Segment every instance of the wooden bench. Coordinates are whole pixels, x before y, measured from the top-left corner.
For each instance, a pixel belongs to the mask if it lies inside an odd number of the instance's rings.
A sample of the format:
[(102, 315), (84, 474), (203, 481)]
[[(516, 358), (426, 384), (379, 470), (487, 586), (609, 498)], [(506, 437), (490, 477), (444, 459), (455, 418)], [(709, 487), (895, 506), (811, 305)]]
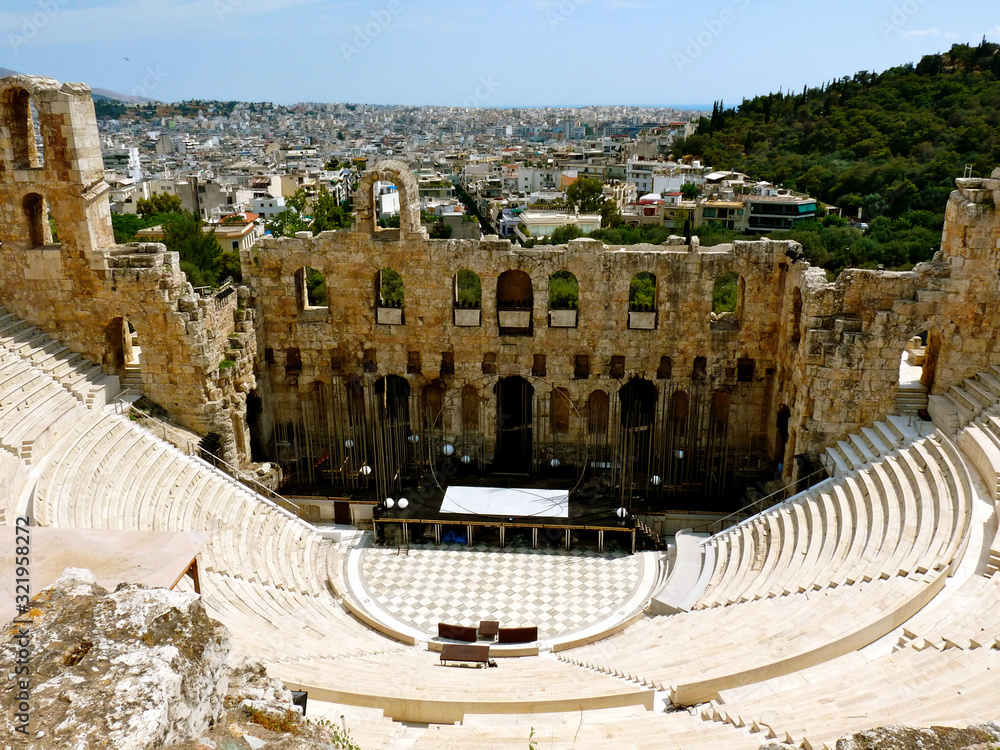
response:
[(490, 645), (443, 644), (439, 660), (442, 665), (449, 661), (458, 662), (467, 662), (488, 665), (490, 657)]
[(498, 628), (498, 643), (504, 644), (529, 643), (538, 640), (538, 630), (536, 625), (531, 627), (503, 628)]
[(496, 640), (499, 629), (499, 621), (484, 621), (479, 622), (478, 633), (479, 637), (491, 640)]
[(475, 627), (454, 625), (443, 623), (438, 623), (438, 637), (444, 639), (462, 641), (472, 643), (477, 642), (477, 631)]

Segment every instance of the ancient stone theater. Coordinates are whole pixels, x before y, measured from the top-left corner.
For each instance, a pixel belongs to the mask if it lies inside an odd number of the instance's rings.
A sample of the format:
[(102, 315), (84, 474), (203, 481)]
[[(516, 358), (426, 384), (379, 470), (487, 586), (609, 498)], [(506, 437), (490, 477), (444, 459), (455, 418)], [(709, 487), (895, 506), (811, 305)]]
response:
[[(609, 246), (590, 238), (528, 249), (500, 239), (431, 240), (421, 225), (417, 181), (401, 161), (381, 161), (361, 176), (351, 229), (260, 240), (241, 254), (242, 282), (196, 291), (162, 243), (115, 244), (91, 91), (84, 85), (17, 75), (0, 83), (0, 525), (22, 518), (84, 555), (89, 532), (120, 533), (120, 554), (140, 554), (138, 531), (197, 541), (187, 558), (172, 545), (173, 587), (198, 593), (207, 611), (231, 630), (234, 655), (259, 657), (287, 687), (308, 693), (308, 710), (346, 718), (360, 747), (495, 748), (755, 748), (770, 741), (830, 749), (843, 734), (890, 724), (970, 726), (1000, 716), (1000, 540), (996, 510), (1000, 473), (1000, 177), (956, 179), (938, 253), (907, 272), (849, 269), (830, 281), (792, 241), (758, 240), (708, 247), (677, 236), (660, 245)], [(399, 228), (379, 228), (373, 193), (378, 183), (395, 184), (400, 200)], [(722, 279), (736, 279), (736, 310), (716, 310), (712, 293)], [(325, 281), (326, 300), (311, 298), (308, 279)], [(132, 403), (140, 391), (166, 424)]]

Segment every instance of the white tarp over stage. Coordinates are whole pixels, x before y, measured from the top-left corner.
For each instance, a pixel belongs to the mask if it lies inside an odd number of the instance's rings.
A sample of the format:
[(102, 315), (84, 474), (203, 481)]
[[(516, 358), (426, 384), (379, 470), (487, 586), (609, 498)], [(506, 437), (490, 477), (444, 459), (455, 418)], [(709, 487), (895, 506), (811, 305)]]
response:
[(559, 490), (452, 486), (447, 488), (440, 510), (443, 513), (453, 513), (515, 517), (523, 517), (527, 516), (567, 518), (569, 510), (568, 503), (568, 490)]

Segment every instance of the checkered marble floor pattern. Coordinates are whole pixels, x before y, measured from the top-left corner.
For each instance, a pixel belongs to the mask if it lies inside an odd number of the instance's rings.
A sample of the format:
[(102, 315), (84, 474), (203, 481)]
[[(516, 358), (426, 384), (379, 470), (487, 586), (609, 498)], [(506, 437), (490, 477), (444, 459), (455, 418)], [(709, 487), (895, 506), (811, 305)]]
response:
[(477, 545), (470, 549), (456, 544), (416, 544), (397, 554), (396, 547), (369, 547), (362, 551), (361, 574), (369, 596), (394, 617), (434, 636), (438, 622), (477, 626), (480, 620), (497, 620), (505, 627), (538, 625), (540, 638), (550, 638), (580, 630), (618, 611), (634, 592), (642, 577), (643, 556), (612, 552), (545, 550), (510, 546), (502, 550), (493, 546)]

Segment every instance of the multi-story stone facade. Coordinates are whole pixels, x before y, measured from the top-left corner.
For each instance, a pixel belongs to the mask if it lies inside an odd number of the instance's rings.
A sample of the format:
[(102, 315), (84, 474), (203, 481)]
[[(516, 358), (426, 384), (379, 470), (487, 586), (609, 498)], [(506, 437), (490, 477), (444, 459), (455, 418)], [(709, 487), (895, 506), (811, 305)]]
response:
[[(90, 90), (41, 78), (15, 77), (0, 81), (0, 242), (0, 303), (116, 372), (121, 365), (123, 320), (134, 326), (142, 347), (142, 383), (149, 396), (195, 430), (222, 434), (227, 455), (250, 458), (245, 402), (251, 393), (253, 443), (261, 458), (300, 453), (334, 467), (349, 465), (353, 409), (394, 418), (363, 400), (392, 393), (409, 400), (407, 434), (433, 433), (435, 439), (485, 463), (492, 461), (506, 418), (497, 396), (514, 377), (529, 396), (527, 426), (533, 428), (530, 462), (604, 461), (595, 445), (619, 445), (629, 430), (643, 451), (665, 453), (644, 463), (645, 483), (677, 469), (678, 444), (704, 448), (715, 440), (724, 452), (783, 465), (787, 479), (796, 473), (795, 455), (816, 455), (825, 445), (892, 411), (903, 348), (915, 334), (928, 334), (924, 379), (932, 398), (971, 374), (1000, 362), (997, 328), (1000, 172), (989, 179), (959, 180), (948, 206), (942, 246), (934, 261), (905, 272), (849, 270), (832, 282), (805, 261), (795, 242), (761, 240), (707, 248), (675, 238), (663, 245), (616, 247), (583, 238), (561, 246), (524, 249), (504, 240), (430, 240), (420, 225), (417, 181), (401, 162), (381, 162), (363, 176), (355, 198), (356, 223), (350, 230), (262, 241), (242, 253), (244, 285), (237, 294), (198, 298), (179, 269), (176, 257), (158, 245), (114, 245)], [(395, 183), (400, 195), (400, 229), (378, 229), (375, 219), (373, 187), (378, 181)], [(580, 289), (576, 308), (549, 310), (550, 278), (570, 271)], [(713, 288), (724, 273), (738, 277), (736, 312), (713, 314)], [(649, 310), (629, 310), (629, 288), (638, 273), (655, 277), (654, 302)], [(482, 287), (478, 305), (457, 299), (458, 272), (474, 272)], [(316, 269), (326, 281), (328, 304), (309, 305), (306, 268)], [(402, 300), (380, 301), (381, 277), (390, 269), (402, 277)], [(43, 167), (36, 152), (28, 100), (37, 107), (46, 154)], [(58, 230), (58, 245), (48, 232), (47, 210)]]

